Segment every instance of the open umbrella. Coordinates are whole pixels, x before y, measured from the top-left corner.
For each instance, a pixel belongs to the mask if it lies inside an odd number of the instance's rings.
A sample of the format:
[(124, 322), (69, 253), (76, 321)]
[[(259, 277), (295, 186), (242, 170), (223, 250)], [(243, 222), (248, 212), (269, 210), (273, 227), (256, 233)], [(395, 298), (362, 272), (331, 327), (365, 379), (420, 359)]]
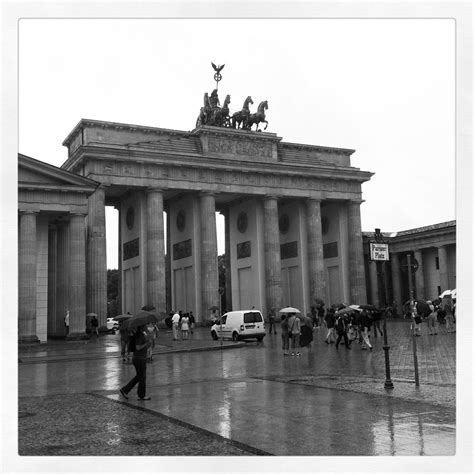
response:
[[(440, 297), (438, 298), (443, 298), (449, 296), (453, 297), (454, 299), (456, 296), (456, 291), (455, 289), (453, 290), (446, 290), (438, 296)], [(454, 291), (454, 296), (453, 294)]]
[(141, 309), (145, 311), (154, 311), (156, 309), (154, 305), (150, 304), (146, 304), (148, 305), (144, 305)]
[(132, 318), (132, 315), (128, 314), (121, 314), (123, 315), (118, 315), (113, 318), (116, 321), (121, 322), (126, 320)]
[(336, 312), (337, 315), (341, 315), (348, 314), (354, 312), (359, 312), (362, 310), (358, 309), (352, 308), (349, 306), (341, 309)]
[(321, 306), (324, 306), (325, 304), (323, 300), (319, 298), (315, 298), (315, 303)]
[(156, 314), (151, 312), (146, 311), (142, 311), (123, 322), (123, 328), (134, 328), (152, 323), (158, 322), (159, 320)]
[(279, 312), (284, 314), (297, 313), (301, 313), (301, 311), (296, 308), (292, 307), (286, 307), (281, 309), (280, 308)]

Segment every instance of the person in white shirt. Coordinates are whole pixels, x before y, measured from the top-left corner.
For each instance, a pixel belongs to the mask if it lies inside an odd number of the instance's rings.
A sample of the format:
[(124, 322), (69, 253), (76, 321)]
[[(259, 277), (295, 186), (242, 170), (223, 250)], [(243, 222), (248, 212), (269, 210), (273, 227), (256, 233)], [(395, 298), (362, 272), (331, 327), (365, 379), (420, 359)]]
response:
[(178, 340), (179, 338), (179, 328), (180, 316), (178, 312), (175, 312), (173, 315), (172, 320), (173, 340)]

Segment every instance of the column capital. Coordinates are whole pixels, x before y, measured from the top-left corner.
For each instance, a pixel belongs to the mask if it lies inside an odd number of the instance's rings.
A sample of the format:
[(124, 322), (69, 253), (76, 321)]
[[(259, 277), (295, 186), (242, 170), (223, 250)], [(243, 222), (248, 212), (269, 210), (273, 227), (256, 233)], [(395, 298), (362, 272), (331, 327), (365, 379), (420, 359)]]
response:
[(314, 197), (307, 197), (306, 200), (308, 202), (320, 203), (324, 200), (322, 198)]
[(275, 194), (267, 194), (262, 197), (264, 201), (265, 200), (271, 200), (269, 199), (276, 200), (277, 200), (281, 197)]
[(362, 199), (350, 199), (345, 202), (349, 205), (361, 205), (361, 204), (366, 201)]
[(162, 193), (168, 188), (152, 187), (148, 187), (150, 188), (146, 188), (145, 191), (147, 194), (152, 193), (157, 193), (155, 192)]
[(38, 210), (21, 210), (18, 212), (22, 215), (37, 215), (41, 212)]
[(75, 212), (71, 212), (70, 215), (70, 217), (81, 217), (85, 218), (87, 215), (87, 213)]
[(197, 194), (201, 197), (209, 196), (211, 197), (215, 197), (217, 193), (218, 194), (220, 193), (216, 191), (201, 191)]

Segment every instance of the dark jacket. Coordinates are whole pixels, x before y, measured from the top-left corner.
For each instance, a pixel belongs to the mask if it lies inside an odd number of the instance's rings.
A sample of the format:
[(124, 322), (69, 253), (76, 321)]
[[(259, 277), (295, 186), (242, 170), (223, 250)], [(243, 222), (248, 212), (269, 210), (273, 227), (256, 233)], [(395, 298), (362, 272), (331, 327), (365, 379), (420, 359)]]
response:
[(332, 312), (328, 312), (325, 317), (325, 323), (326, 321), (327, 328), (333, 328), (335, 325), (335, 320), (336, 320), (335, 316)]
[(341, 316), (339, 316), (336, 321), (335, 324), (336, 330), (338, 334), (343, 334), (346, 330), (346, 324), (343, 317)]

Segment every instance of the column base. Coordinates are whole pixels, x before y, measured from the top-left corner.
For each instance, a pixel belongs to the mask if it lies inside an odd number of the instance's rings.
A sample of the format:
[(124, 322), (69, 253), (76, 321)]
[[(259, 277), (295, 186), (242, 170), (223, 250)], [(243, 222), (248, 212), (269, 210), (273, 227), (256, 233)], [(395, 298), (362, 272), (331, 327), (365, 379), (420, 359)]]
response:
[(40, 343), (40, 341), (36, 335), (33, 335), (29, 336), (19, 336), (18, 343), (21, 344), (33, 344)]

